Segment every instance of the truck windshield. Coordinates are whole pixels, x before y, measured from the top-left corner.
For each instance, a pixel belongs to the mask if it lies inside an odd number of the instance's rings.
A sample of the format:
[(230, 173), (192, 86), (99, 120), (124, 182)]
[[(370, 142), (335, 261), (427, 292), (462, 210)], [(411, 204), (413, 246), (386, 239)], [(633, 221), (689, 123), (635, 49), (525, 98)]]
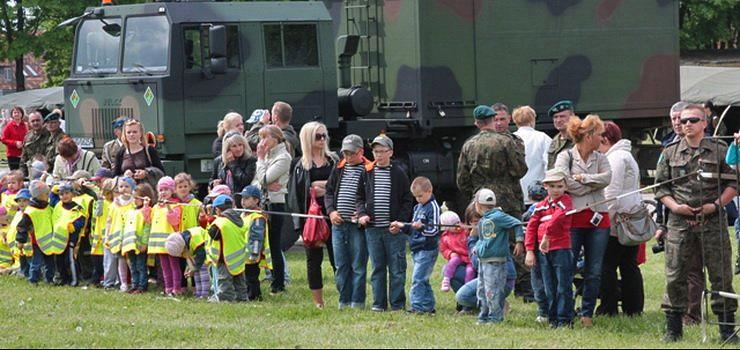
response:
[[(120, 42), (120, 26), (121, 22), (120, 18), (107, 18), (105, 19), (90, 19), (83, 22), (78, 33), (77, 45), (77, 49), (74, 72), (83, 74), (88, 73), (114, 73), (118, 70)], [(110, 29), (118, 27), (118, 31)]]
[(166, 71), (167, 67), (170, 36), (170, 27), (166, 16), (154, 16), (152, 17), (131, 17), (126, 20), (124, 46), (123, 64), (122, 71), (127, 73), (134, 72), (141, 72), (145, 73)]

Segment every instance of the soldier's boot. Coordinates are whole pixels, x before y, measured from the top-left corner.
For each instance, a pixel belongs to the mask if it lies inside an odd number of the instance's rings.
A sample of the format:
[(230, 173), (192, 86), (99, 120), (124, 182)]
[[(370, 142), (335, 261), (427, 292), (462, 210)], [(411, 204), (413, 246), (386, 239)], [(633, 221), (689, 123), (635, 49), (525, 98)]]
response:
[(663, 341), (668, 342), (674, 342), (679, 341), (682, 337), (683, 333), (682, 328), (682, 314), (675, 312), (666, 312), (666, 319), (667, 323), (666, 328), (666, 333), (664, 337), (663, 336)]
[(725, 313), (719, 315), (719, 319), (720, 323), (719, 327), (721, 339), (724, 342), (731, 344), (738, 344), (739, 341), (740, 343), (740, 339), (735, 332), (735, 317), (734, 313)]

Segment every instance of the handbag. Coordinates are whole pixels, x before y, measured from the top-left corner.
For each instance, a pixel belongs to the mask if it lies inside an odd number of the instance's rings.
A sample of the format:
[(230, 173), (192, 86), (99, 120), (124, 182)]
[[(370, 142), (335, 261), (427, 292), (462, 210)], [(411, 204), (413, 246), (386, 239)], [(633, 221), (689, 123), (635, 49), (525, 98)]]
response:
[(619, 243), (625, 246), (635, 246), (648, 241), (652, 239), (658, 228), (657, 224), (653, 219), (649, 211), (644, 205), (640, 205), (638, 210), (632, 213), (616, 213), (616, 232)]
[[(310, 248), (323, 246), (329, 238), (329, 228), (325, 219), (315, 218), (308, 218), (305, 222), (302, 233), (302, 239), (305, 246)], [(312, 187), (310, 194), (310, 203), (307, 215), (313, 215), (322, 216), (321, 207), (316, 199), (315, 191)]]

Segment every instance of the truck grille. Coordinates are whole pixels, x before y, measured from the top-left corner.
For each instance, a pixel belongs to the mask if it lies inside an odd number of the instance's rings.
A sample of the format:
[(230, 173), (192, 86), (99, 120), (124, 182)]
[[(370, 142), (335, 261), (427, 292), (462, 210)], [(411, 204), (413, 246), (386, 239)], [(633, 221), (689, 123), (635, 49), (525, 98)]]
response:
[(113, 131), (112, 122), (120, 116), (125, 116), (133, 119), (133, 108), (92, 108), (92, 126), (94, 142), (96, 148), (101, 148), (104, 143), (115, 138)]

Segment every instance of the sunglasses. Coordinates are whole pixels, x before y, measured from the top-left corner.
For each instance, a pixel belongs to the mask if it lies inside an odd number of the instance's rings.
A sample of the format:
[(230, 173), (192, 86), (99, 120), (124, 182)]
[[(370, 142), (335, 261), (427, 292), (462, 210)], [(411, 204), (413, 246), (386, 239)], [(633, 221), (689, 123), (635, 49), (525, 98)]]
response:
[(315, 134), (315, 141), (317, 141), (324, 140), (328, 138), (327, 134), (323, 133), (319, 133)]
[(689, 123), (694, 124), (695, 124), (701, 121), (701, 118), (697, 117), (694, 117), (690, 118), (680, 119), (681, 124), (685, 125)]

